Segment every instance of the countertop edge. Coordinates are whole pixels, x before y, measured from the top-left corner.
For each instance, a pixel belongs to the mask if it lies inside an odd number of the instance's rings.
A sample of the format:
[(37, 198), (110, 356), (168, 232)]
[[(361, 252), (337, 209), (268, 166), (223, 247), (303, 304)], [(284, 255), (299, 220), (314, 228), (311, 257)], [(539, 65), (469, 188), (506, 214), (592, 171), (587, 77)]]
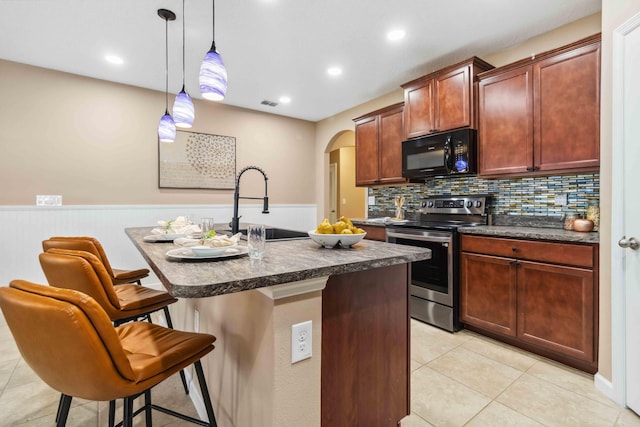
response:
[(485, 235), (495, 237), (507, 237), (529, 239), (564, 242), (595, 244), (599, 244), (599, 232), (582, 232), (570, 231), (559, 229), (532, 227), (504, 226), (474, 226), (472, 227), (461, 227), (457, 230), (463, 234)]

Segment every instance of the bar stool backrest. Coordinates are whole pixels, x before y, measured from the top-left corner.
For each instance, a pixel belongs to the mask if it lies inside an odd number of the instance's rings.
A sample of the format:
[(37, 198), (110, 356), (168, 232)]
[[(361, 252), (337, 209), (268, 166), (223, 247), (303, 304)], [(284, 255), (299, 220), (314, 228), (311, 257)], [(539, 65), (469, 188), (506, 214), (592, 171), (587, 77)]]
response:
[(54, 287), (72, 289), (82, 292), (90, 296), (100, 304), (111, 318), (119, 318), (121, 307), (118, 296), (115, 291), (110, 277), (100, 260), (91, 253), (83, 251), (51, 248), (46, 252), (39, 255), (40, 264), (49, 284)]
[(52, 248), (86, 251), (96, 256), (101, 261), (110, 277), (113, 279), (115, 275), (104, 250), (104, 249), (98, 240), (92, 237), (82, 236), (54, 236), (46, 240), (42, 241), (43, 251), (46, 252)]

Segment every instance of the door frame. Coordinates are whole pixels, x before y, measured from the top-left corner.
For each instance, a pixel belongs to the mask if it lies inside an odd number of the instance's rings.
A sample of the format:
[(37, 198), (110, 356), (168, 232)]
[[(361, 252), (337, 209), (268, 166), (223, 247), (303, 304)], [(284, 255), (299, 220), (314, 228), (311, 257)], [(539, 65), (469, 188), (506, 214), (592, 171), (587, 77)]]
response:
[(331, 223), (336, 222), (339, 214), (339, 203), (338, 184), (338, 180), (337, 163), (330, 163), (329, 168), (329, 187), (330, 191), (329, 204), (329, 218)]
[[(610, 242), (611, 246), (611, 324), (612, 356), (612, 376), (609, 396), (619, 405), (626, 406), (626, 310), (625, 306), (626, 286), (623, 264), (624, 250), (618, 246), (618, 241), (624, 232), (624, 174), (621, 168), (611, 167), (612, 182), (611, 228)], [(625, 36), (634, 30), (640, 28), (640, 13), (635, 15), (613, 31), (612, 104), (612, 165), (621, 164), (624, 158), (624, 84), (624, 61)], [(599, 388), (607, 387), (601, 383)]]

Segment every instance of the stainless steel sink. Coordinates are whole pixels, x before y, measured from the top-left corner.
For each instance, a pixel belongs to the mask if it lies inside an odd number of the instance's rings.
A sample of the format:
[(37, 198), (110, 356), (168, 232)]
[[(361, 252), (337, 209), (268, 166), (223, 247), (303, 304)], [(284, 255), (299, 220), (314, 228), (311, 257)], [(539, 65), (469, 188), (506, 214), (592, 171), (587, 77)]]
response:
[[(266, 227), (266, 241), (275, 240), (291, 240), (308, 239), (309, 237), (307, 233), (294, 230), (285, 229), (272, 227)], [(242, 239), (246, 239), (247, 229), (240, 229), (239, 232), (243, 234)], [(231, 234), (231, 230), (220, 230), (221, 233)]]

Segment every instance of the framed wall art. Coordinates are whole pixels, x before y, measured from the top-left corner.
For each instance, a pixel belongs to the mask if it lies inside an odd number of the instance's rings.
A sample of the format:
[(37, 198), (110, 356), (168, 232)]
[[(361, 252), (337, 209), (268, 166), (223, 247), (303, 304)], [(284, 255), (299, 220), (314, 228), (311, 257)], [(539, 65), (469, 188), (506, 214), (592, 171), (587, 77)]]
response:
[(177, 131), (174, 143), (159, 142), (159, 188), (212, 189), (233, 189), (235, 185), (236, 163), (235, 137), (199, 133), (183, 131)]

